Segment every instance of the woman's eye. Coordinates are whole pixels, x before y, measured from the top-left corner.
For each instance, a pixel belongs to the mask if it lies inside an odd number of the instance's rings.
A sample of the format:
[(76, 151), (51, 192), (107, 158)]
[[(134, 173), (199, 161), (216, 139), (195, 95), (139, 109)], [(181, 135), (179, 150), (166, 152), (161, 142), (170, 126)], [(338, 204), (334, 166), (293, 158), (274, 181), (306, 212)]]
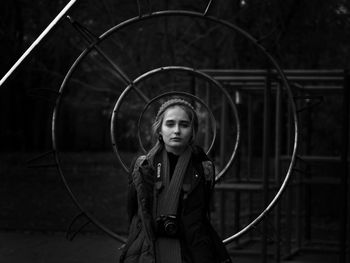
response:
[(190, 126), (189, 123), (181, 123), (180, 125), (185, 128), (189, 127)]
[(165, 123), (167, 127), (171, 127), (174, 126), (174, 123), (172, 122), (167, 122)]
[(167, 127), (173, 127), (177, 125), (182, 128), (186, 128), (190, 127), (190, 123), (186, 122), (182, 122), (178, 123), (171, 121), (166, 121), (165, 124)]

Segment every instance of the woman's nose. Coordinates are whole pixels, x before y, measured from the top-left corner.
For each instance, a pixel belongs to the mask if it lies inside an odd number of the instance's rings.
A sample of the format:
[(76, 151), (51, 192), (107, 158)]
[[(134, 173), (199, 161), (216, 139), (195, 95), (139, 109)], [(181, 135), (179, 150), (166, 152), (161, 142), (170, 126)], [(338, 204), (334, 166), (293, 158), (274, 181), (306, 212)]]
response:
[(179, 132), (180, 134), (180, 129), (179, 125), (175, 125), (174, 130), (174, 132), (178, 134)]

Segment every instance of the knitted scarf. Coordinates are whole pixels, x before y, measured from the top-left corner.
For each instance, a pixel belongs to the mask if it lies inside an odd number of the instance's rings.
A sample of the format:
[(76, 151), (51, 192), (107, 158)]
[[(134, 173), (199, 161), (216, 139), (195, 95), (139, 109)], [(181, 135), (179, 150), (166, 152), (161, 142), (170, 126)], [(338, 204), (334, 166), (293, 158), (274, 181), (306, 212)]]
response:
[[(170, 180), (170, 165), (167, 153), (164, 148), (162, 152), (162, 161), (161, 168), (158, 164), (158, 176), (160, 176), (159, 172), (161, 172), (161, 177), (163, 188), (158, 197), (156, 206), (157, 208), (156, 217), (163, 215), (176, 215), (179, 201), (180, 194), (184, 178), (192, 153), (191, 147), (187, 147), (187, 149), (180, 155)], [(177, 238), (159, 237), (156, 240), (156, 263), (182, 263), (180, 243)]]

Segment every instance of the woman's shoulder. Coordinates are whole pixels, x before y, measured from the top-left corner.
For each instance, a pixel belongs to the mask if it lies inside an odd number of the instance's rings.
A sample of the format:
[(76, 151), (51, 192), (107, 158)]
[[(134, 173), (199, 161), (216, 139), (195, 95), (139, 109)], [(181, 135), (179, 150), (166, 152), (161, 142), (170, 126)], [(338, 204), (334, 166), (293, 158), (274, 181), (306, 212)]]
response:
[(196, 160), (201, 162), (206, 161), (211, 161), (203, 149), (203, 148), (197, 145), (194, 145), (192, 148), (193, 153), (194, 157)]
[(132, 165), (133, 173), (138, 172), (140, 172), (142, 176), (142, 174), (148, 174), (148, 173), (153, 171), (153, 166), (147, 155), (139, 155), (136, 159), (133, 166)]
[(136, 188), (140, 185), (148, 184), (149, 183), (153, 183), (154, 179), (153, 180), (154, 174), (154, 170), (152, 166), (149, 163), (148, 159), (146, 155), (140, 155), (135, 159), (134, 164), (130, 170), (130, 180), (135, 184)]
[(202, 167), (203, 174), (206, 179), (207, 180), (211, 181), (214, 180), (215, 174), (215, 170), (213, 161), (211, 160), (200, 146), (194, 146), (193, 148), (194, 158), (196, 163)]

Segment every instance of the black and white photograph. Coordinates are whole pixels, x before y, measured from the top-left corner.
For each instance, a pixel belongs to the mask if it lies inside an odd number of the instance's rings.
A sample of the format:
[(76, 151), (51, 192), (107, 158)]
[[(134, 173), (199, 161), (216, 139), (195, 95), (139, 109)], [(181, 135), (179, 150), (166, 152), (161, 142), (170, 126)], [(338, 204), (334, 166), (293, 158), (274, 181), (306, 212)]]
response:
[(350, 259), (350, 180), (349, 176), (350, 158), (350, 2), (346, 0), (265, 0), (37, 0), (2, 0), (0, 4), (0, 263), (325, 263), (348, 263)]

